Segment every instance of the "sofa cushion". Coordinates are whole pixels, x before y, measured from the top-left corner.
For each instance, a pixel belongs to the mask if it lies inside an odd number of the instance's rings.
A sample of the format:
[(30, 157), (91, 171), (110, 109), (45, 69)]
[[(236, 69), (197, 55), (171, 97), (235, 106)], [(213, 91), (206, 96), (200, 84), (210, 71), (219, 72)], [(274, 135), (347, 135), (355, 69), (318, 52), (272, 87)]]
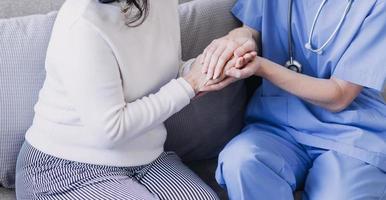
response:
[[(243, 124), (243, 118), (246, 101), (246, 88), (244, 82), (240, 81), (219, 92), (210, 93), (202, 97), (196, 99), (188, 106), (165, 122), (168, 132), (168, 138), (165, 145), (166, 149), (175, 151), (181, 156), (184, 161), (188, 161), (204, 159), (209, 159), (217, 156), (219, 152), (228, 141), (241, 131)], [(207, 45), (214, 39), (223, 36), (236, 27), (240, 26), (239, 22), (234, 18), (230, 12), (232, 6), (236, 0), (197, 0), (180, 5), (180, 14), (182, 49), (183, 60), (185, 60), (195, 57), (202, 52)]]
[(44, 64), (47, 46), (55, 16), (55, 12), (50, 14), (0, 20), (0, 85), (0, 184), (6, 187), (14, 187), (14, 178), (16, 159), (21, 145), (24, 140), (24, 134), (31, 124), (33, 117), (33, 107), (36, 102), (39, 90), (45, 77)]

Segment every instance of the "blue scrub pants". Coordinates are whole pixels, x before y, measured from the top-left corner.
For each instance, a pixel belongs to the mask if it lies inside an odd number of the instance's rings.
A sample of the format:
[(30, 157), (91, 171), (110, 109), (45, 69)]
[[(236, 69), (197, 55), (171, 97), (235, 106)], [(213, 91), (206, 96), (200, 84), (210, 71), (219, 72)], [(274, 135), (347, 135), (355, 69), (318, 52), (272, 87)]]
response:
[(216, 173), (216, 178), (219, 184), (226, 188), (229, 196), (231, 200), (288, 200), (293, 199), (293, 192), (297, 189), (304, 189), (303, 199), (308, 200), (365, 200), (369, 199), (380, 200), (386, 200), (386, 173), (375, 167), (353, 158), (334, 151), (323, 150), (315, 148), (303, 146), (290, 137), (285, 137), (255, 128), (249, 128), (235, 138), (224, 148), (219, 157), (219, 164)]

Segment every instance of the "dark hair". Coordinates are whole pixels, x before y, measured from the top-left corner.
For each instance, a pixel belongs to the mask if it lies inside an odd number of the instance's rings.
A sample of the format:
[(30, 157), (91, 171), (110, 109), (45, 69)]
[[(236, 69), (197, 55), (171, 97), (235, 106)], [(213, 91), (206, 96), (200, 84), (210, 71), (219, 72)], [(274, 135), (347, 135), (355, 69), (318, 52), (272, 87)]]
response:
[(149, 7), (148, 2), (148, 0), (116, 0), (119, 2), (125, 1), (127, 7), (122, 9), (123, 14), (124, 13), (126, 21), (125, 24), (130, 27), (135, 27), (141, 25), (145, 20), (148, 14)]
[(148, 14), (149, 7), (148, 2), (148, 0), (98, 0), (102, 3), (110, 3), (116, 1), (125, 5), (125, 6), (121, 8), (121, 12), (123, 13), (125, 20), (125, 24), (130, 27), (136, 27), (142, 24), (145, 20)]

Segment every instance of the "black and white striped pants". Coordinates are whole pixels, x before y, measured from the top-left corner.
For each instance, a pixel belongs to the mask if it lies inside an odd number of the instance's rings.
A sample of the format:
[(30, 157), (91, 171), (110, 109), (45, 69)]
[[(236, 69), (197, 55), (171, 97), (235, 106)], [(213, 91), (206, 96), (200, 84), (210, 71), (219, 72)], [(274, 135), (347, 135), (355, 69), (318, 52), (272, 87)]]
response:
[(164, 153), (152, 163), (148, 165), (135, 167), (116, 167), (96, 165), (82, 163), (61, 159), (44, 153), (36, 149), (26, 142), (23, 146), (18, 159), (16, 177), (16, 191), (18, 200), (30, 200), (34, 199), (43, 200), (59, 199), (80, 200), (151, 200), (155, 199), (170, 200), (214, 200), (218, 198), (212, 189), (208, 186), (196, 175), (181, 162), (177, 155), (173, 153)]

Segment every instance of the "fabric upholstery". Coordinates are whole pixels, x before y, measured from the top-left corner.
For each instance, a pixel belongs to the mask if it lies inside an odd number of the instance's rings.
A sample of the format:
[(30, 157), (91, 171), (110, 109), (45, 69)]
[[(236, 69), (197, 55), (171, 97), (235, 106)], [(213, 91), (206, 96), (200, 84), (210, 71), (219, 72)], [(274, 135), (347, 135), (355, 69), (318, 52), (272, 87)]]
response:
[(1, 0), (0, 3), (0, 18), (6, 18), (36, 14), (44, 14), (49, 12), (55, 10), (59, 9), (64, 0)]
[(241, 25), (231, 13), (230, 10), (236, 0), (196, 0), (191, 2), (180, 5), (180, 21), (182, 29), (181, 30), (182, 52), (183, 60), (187, 60), (200, 54), (208, 44), (219, 37), (226, 35), (231, 30)]
[(44, 80), (45, 75), (44, 64), (46, 51), (51, 32), (52, 27), (56, 14), (51, 12), (51, 14), (0, 20), (0, 44), (2, 45), (0, 51), (0, 146), (0, 183), (6, 187), (12, 187), (14, 183), (14, 171), (16, 159), (21, 145), (24, 140), (24, 134), (31, 124), (34, 115), (33, 108), (38, 96), (38, 92)]

